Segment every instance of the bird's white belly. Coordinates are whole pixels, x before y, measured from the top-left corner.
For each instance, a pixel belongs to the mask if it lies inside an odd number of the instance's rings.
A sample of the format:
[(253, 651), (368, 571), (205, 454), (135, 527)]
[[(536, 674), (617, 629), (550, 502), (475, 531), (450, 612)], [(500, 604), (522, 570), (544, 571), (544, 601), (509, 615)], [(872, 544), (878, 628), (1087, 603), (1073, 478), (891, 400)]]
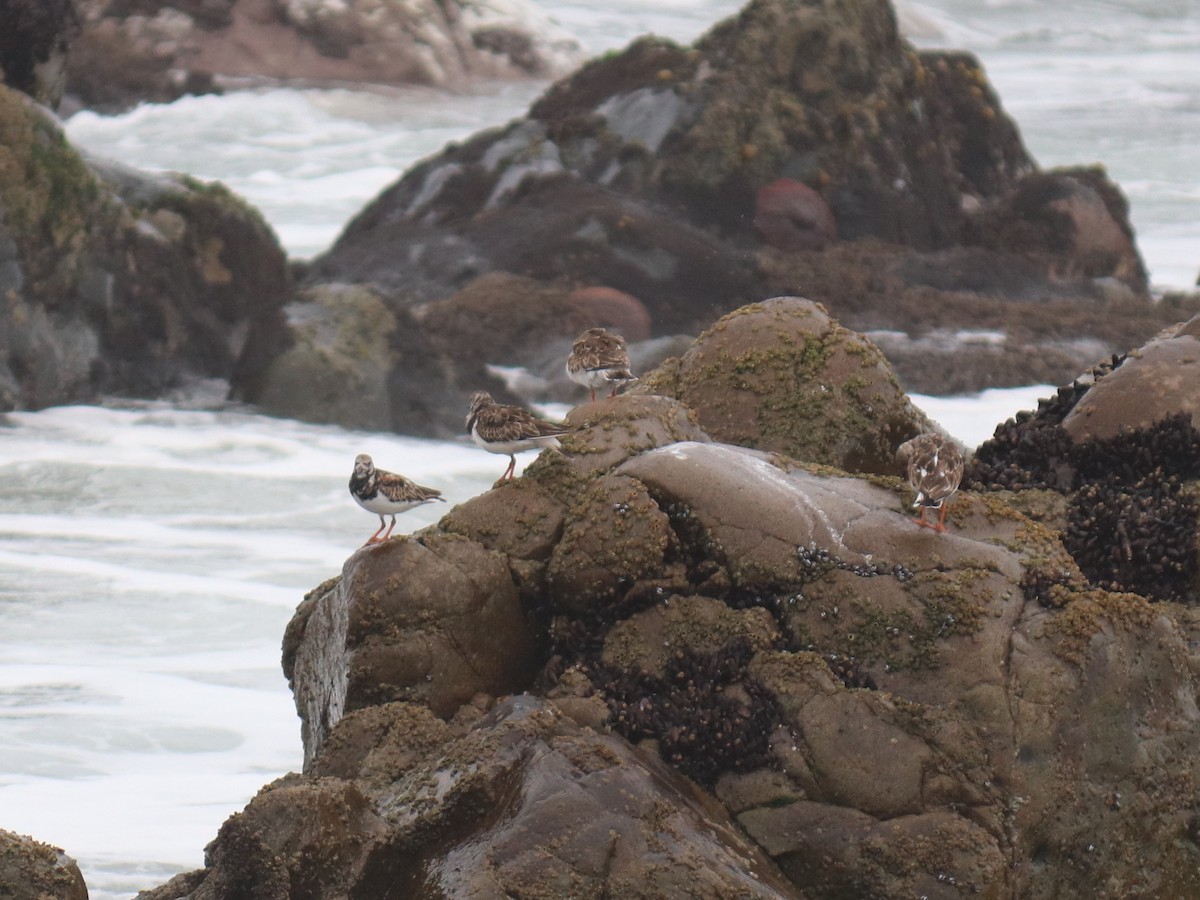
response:
[(611, 385), (611, 381), (608, 369), (587, 369), (572, 372), (568, 367), (567, 371), (570, 378), (575, 382), (591, 389), (600, 388)]
[(471, 435), (474, 442), (479, 447), (492, 453), (509, 455), (532, 449), (548, 447), (559, 447), (559, 442), (556, 436), (546, 436), (529, 438), (511, 441), (499, 441), (487, 442), (479, 436), (477, 429), (472, 429)]
[(381, 515), (395, 515), (406, 511), (430, 501), (392, 501), (381, 493), (377, 493), (375, 497), (365, 500), (353, 494), (354, 498), (361, 507), (371, 512)]

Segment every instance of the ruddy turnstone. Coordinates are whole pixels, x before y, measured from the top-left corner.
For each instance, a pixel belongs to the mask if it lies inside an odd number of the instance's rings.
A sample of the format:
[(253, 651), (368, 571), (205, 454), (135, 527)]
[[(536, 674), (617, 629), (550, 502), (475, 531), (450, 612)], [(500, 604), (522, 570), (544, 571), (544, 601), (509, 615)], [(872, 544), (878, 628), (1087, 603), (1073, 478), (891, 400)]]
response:
[[(378, 530), (369, 538), (364, 546), (389, 539), (395, 525), (396, 515), (423, 504), (437, 500), (445, 501), (438, 490), (422, 486), (401, 475), (376, 468), (370, 455), (359, 454), (355, 460), (354, 469), (349, 484), (350, 493), (362, 508), (379, 515), (381, 524)], [(391, 515), (391, 523), (383, 537), (378, 537), (384, 529), (386, 515)]]
[(610, 397), (615, 397), (620, 386), (633, 383), (639, 379), (630, 372), (630, 358), (624, 338), (601, 327), (588, 328), (575, 342), (566, 363), (566, 372), (573, 381), (590, 389), (592, 402), (596, 399), (596, 388), (611, 386)]
[[(917, 492), (913, 507), (920, 507), (920, 517), (913, 520), (920, 526), (933, 528), (937, 533), (945, 532), (946, 502), (958, 489), (964, 472), (965, 460), (962, 451), (952, 440), (935, 433), (924, 433), (902, 444), (898, 451), (901, 456), (907, 455), (907, 479)], [(925, 521), (926, 509), (939, 509), (939, 516), (936, 524)]]
[(487, 392), (477, 391), (471, 395), (466, 427), (476, 445), (489, 452), (509, 455), (510, 463), (500, 481), (512, 479), (515, 467), (515, 454), (530, 449), (549, 447), (557, 449), (559, 445), (558, 437), (568, 432), (563, 426), (538, 418), (520, 406), (497, 404)]

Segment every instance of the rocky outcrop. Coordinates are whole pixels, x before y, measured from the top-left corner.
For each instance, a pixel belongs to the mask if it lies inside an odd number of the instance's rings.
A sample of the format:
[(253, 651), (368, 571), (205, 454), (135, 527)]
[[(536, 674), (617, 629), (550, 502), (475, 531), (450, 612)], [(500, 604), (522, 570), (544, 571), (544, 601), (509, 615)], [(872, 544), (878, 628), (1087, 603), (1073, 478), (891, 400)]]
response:
[(461, 90), (473, 79), (559, 76), (581, 59), (579, 43), (528, 3), (463, 0), (459, 2), (380, 3), (375, 0), (326, 2), (315, 0), (144, 0), (139, 2), (81, 0), (83, 28), (68, 61), (69, 88), (75, 104), (111, 113), (143, 102), (168, 102), (188, 93), (218, 93), (233, 86), (285, 81), (386, 85), (419, 84)]
[(1158, 601), (1195, 602), (1200, 595), (1200, 510), (1193, 485), (1200, 479), (1200, 434), (1194, 421), (1194, 401), (1188, 388), (1196, 374), (1195, 340), (1196, 318), (1168, 330), (1139, 349), (1097, 367), (1039, 404), (1038, 411), (1023, 413), (999, 426), (992, 439), (981, 445), (963, 477), (965, 485), (984, 491), (1036, 491), (1041, 517), (1063, 533), (1065, 545), (1090, 582), (1110, 590), (1136, 593)]
[(279, 350), (271, 341), (284, 339), (280, 309), (291, 287), (284, 255), (274, 235), (259, 214), (219, 184), (206, 184), (184, 176), (142, 174), (113, 163), (85, 160), (68, 145), (53, 118), (23, 96), (0, 85), (0, 304), (0, 410), (93, 400), (106, 393), (149, 398), (186, 390), (200, 380), (248, 378)]
[(1196, 891), (1200, 852), (1190, 826), (1199, 808), (1200, 724), (1190, 610), (1092, 586), (1055, 531), (1022, 513), (1016, 497), (960, 491), (943, 536), (910, 522), (911, 489), (892, 476), (864, 478), (708, 439), (676, 400), (628, 394), (579, 407), (561, 454), (546, 453), (519, 478), (456, 507), (436, 527), (356, 553), (342, 577), (310, 594), (290, 627), (284, 657), (305, 726), (306, 770), (269, 786), (225, 826), (209, 849), (207, 867), (147, 896), (206, 898), (245, 884), (267, 897), (286, 897), (299, 883), (350, 894), (399, 885), (413, 898), (486, 891), (649, 897), (675, 895), (686, 871), (690, 896), (1049, 897), (1125, 893), (1184, 896)]
[[(911, 522), (912, 488), (893, 474), (852, 475), (815, 458), (830, 438), (783, 453), (714, 440), (702, 423), (721, 427), (724, 391), (756, 389), (761, 407), (797, 390), (777, 373), (851, 345), (858, 364), (809, 373), (835, 394), (880, 365), (870, 345), (848, 339), (817, 305), (789, 297), (750, 307), (718, 324), (693, 350), (646, 380), (721, 387), (694, 395), (695, 409), (670, 396), (630, 393), (575, 407), (560, 452), (546, 452), (518, 477), (452, 508), (436, 526), (356, 552), (340, 576), (314, 590), (299, 607), (284, 640), (284, 663), (304, 726), (305, 770), (266, 787), (209, 845), (206, 869), (183, 875), (147, 897), (294, 896), (298, 885), (328, 893), (383, 895), (385, 884), (413, 899), (492, 892), (592, 896), (931, 897), (1190, 896), (1200, 890), (1200, 732), (1196, 533), (1200, 510), (1189, 497), (1200, 477), (1200, 436), (1183, 415), (1114, 438), (1073, 442), (1061, 424), (1075, 405), (1132, 361), (1116, 360), (1000, 430), (978, 453), (950, 507), (948, 532), (938, 535)], [(833, 403), (823, 412), (880, 449), (897, 439), (883, 424)], [(730, 435), (753, 445), (762, 434), (731, 429)], [(787, 357), (779, 369), (746, 361)]]
[(0, 895), (13, 900), (42, 900), (49, 897), (58, 900), (87, 900), (88, 892), (77, 864), (60, 849), (8, 831), (0, 830)]

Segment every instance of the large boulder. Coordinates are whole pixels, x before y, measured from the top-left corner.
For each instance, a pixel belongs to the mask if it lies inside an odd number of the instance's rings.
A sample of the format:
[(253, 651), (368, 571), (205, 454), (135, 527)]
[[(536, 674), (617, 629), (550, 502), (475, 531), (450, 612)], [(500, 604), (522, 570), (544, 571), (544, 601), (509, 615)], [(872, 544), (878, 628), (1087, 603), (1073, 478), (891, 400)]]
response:
[(151, 397), (185, 389), (199, 381), (248, 378), (279, 349), (272, 342), (284, 339), (281, 308), (291, 286), (284, 255), (274, 234), (259, 214), (220, 185), (176, 175), (145, 175), (114, 163), (86, 160), (70, 147), (53, 117), (24, 96), (0, 85), (0, 293), (6, 306), (0, 321), (0, 409), (37, 408), (53, 404), (93, 400), (104, 393)]
[(465, 538), (440, 533), (368, 547), (347, 561), (341, 578), (311, 594), (289, 629), (284, 648), (285, 667), (304, 725), (306, 759), (311, 761), (320, 751), (327, 733), (347, 712), (392, 700), (414, 700), (447, 718), (477, 693), (497, 694), (519, 690), (529, 679), (534, 663), (534, 639), (504, 558)]
[(713, 438), (747, 447), (780, 452), (795, 458), (857, 472), (892, 473), (896, 450), (905, 441), (934, 427), (901, 390), (887, 361), (871, 342), (835, 322), (821, 305), (801, 298), (783, 297), (747, 306), (718, 320), (680, 359), (668, 361), (632, 390), (675, 397), (695, 411), (701, 427)]
[(554, 77), (579, 61), (579, 43), (542, 14), (534, 4), (463, 0), (456, 2), (381, 3), (376, 0), (139, 0), (116, 3), (106, 0), (80, 0), (83, 28), (68, 60), (69, 88), (75, 104), (112, 112), (144, 102), (169, 102), (184, 94), (220, 92), (230, 86), (285, 80), (334, 83), (419, 84), (458, 89), (479, 78)]

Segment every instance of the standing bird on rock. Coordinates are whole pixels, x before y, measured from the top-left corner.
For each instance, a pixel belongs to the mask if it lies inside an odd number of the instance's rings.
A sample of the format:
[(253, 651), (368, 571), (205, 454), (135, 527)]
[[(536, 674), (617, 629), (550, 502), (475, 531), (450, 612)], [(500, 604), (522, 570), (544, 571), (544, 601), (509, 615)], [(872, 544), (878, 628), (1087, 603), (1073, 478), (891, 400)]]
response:
[(590, 389), (592, 402), (596, 400), (596, 388), (611, 386), (610, 397), (615, 397), (619, 388), (627, 384), (635, 383), (638, 379), (630, 372), (630, 359), (625, 339), (619, 335), (611, 333), (600, 326), (589, 329), (575, 340), (566, 364), (566, 372), (573, 381)]
[[(952, 440), (935, 433), (924, 433), (906, 442), (898, 450), (898, 455), (907, 457), (907, 479), (917, 492), (913, 507), (920, 507), (920, 517), (914, 520), (919, 526), (932, 528), (937, 533), (945, 532), (946, 502), (957, 490), (963, 476), (965, 461), (962, 451)], [(926, 509), (939, 509), (939, 515), (937, 523), (925, 522)]]
[(477, 391), (471, 395), (469, 412), (466, 419), (466, 427), (476, 445), (489, 452), (509, 455), (511, 462), (499, 482), (513, 478), (516, 453), (531, 449), (548, 447), (557, 449), (559, 445), (558, 437), (567, 433), (567, 429), (561, 425), (538, 418), (520, 406), (497, 404), (487, 392)]
[[(355, 460), (354, 469), (349, 484), (349, 489), (356, 502), (363, 508), (378, 515), (381, 523), (379, 528), (363, 546), (388, 540), (394, 527), (397, 514), (435, 500), (444, 500), (438, 490), (419, 485), (404, 476), (376, 468), (371, 457), (366, 454), (359, 454)], [(378, 537), (384, 528), (386, 515), (391, 515), (391, 523), (383, 537)]]

